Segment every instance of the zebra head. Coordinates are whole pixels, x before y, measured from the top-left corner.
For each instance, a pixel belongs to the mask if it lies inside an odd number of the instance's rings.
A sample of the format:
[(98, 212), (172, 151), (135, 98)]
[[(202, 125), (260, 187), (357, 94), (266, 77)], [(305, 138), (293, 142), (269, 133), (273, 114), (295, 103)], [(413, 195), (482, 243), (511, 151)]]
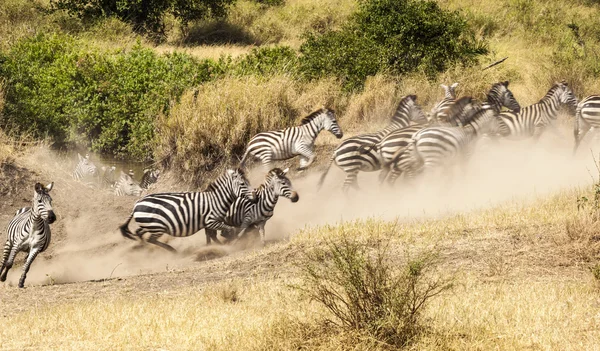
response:
[(83, 178), (89, 176), (98, 176), (98, 170), (94, 163), (90, 159), (90, 155), (88, 154), (83, 158), (78, 152), (78, 157), (79, 161), (77, 165), (75, 170), (76, 178)]
[(142, 188), (137, 184), (129, 174), (125, 174), (122, 170), (120, 173), (120, 177), (115, 186), (115, 195), (120, 196), (140, 196), (142, 192)]
[(441, 86), (444, 90), (444, 97), (448, 99), (454, 99), (456, 98), (456, 94), (455, 90), (459, 83), (456, 82), (448, 86), (444, 84), (440, 84), (440, 88)]
[(562, 104), (566, 105), (571, 113), (574, 113), (577, 107), (578, 102), (576, 97), (571, 89), (565, 81), (555, 83), (555, 86), (559, 86), (556, 92), (558, 94), (559, 102)]
[(343, 137), (343, 133), (341, 128), (339, 125), (335, 116), (335, 112), (331, 109), (323, 108), (312, 113), (306, 117), (302, 120), (302, 124), (307, 124), (314, 120), (320, 119), (322, 124), (322, 128), (330, 132), (339, 139)]
[(509, 81), (506, 81), (493, 84), (490, 90), (487, 94), (487, 103), (495, 110), (499, 113), (503, 106), (516, 113), (520, 113), (520, 105), (514, 97), (513, 93), (508, 89)]
[(232, 193), (234, 197), (241, 197), (245, 198), (253, 204), (257, 203), (258, 199), (255, 191), (251, 186), (242, 169), (239, 168), (235, 169), (228, 169), (223, 177), (225, 177), (224, 181), (218, 178), (215, 182), (208, 187), (207, 191), (214, 191), (218, 187), (221, 182), (229, 185), (227, 186)]
[(428, 119), (426, 115), (422, 110), (420, 106), (416, 103), (417, 99), (417, 95), (408, 95), (401, 100), (396, 110), (393, 120), (403, 115), (408, 119), (408, 122), (413, 122), (416, 124), (420, 124), (427, 123)]
[(160, 177), (160, 171), (161, 170), (148, 168), (144, 170), (144, 173), (142, 177), (141, 184), (140, 184), (142, 188), (146, 188), (147, 189), (150, 185), (155, 183), (157, 182), (159, 177)]
[(285, 174), (289, 171), (289, 167), (282, 171), (280, 168), (275, 168), (269, 171), (265, 179), (265, 184), (273, 189), (275, 195), (279, 196), (283, 196), (289, 199), (294, 203), (298, 201), (299, 197), (296, 191), (294, 191), (290, 180)]
[(35, 183), (35, 189), (31, 211), (35, 217), (39, 217), (51, 224), (56, 220), (56, 217), (52, 207), (52, 199), (49, 193), (53, 187), (53, 182), (44, 187), (41, 183)]

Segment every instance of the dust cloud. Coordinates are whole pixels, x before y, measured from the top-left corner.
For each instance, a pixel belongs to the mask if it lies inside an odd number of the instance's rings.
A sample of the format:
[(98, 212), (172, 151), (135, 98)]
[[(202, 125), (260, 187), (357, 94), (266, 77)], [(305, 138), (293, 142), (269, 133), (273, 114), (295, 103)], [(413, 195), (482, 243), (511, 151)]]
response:
[[(266, 226), (266, 240), (275, 241), (287, 238), (302, 228), (369, 217), (391, 220), (411, 218), (434, 218), (454, 213), (489, 207), (512, 201), (522, 204), (567, 188), (587, 187), (598, 174), (589, 143), (582, 146), (576, 155), (572, 154), (573, 140), (572, 131), (566, 126), (557, 127), (557, 133), (547, 133), (536, 143), (530, 140), (522, 141), (480, 142), (466, 169), (455, 169), (416, 180), (408, 184), (399, 179), (394, 188), (379, 185), (377, 179), (378, 172), (359, 174), (360, 192), (351, 190), (347, 197), (341, 191), (344, 175), (334, 164), (322, 189), (317, 191), (317, 183), (322, 171), (313, 170), (299, 175), (290, 175), (293, 185), (301, 197), (297, 204), (281, 197), (272, 220)], [(22, 165), (38, 172), (39, 180), (45, 182), (54, 181), (53, 203), (58, 219), (52, 226), (52, 241), (47, 251), (37, 257), (27, 278), (26, 285), (54, 284), (146, 274), (197, 265), (198, 257), (217, 257), (234, 252), (236, 248), (229, 246), (220, 248), (217, 254), (206, 248), (204, 232), (185, 238), (162, 237), (179, 252), (174, 255), (158, 247), (122, 238), (118, 228), (127, 218), (136, 200), (134, 197), (115, 197), (109, 190), (90, 189), (72, 180), (70, 174), (76, 161), (59, 156), (45, 148), (41, 148), (21, 161)], [(8, 276), (9, 285), (17, 285), (24, 256), (22, 252)], [(249, 175), (252, 184), (257, 187), (262, 181), (264, 175), (257, 166)], [(177, 190), (177, 184), (163, 184), (154, 191)], [(28, 200), (32, 191), (26, 190), (21, 197)], [(5, 228), (9, 219), (4, 216), (0, 225)], [(319, 154), (321, 162), (328, 159), (329, 154)], [(295, 168), (298, 159), (285, 163)], [(136, 229), (133, 220), (130, 228)]]

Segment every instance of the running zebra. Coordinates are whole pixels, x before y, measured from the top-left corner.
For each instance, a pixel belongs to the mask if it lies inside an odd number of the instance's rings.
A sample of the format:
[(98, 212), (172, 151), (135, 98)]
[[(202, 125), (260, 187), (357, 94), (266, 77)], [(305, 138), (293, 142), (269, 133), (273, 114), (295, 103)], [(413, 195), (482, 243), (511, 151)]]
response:
[(600, 96), (596, 95), (590, 95), (577, 104), (575, 122), (574, 130), (575, 144), (573, 153), (576, 152), (580, 144), (590, 129), (595, 132), (596, 128), (600, 127)]
[(553, 124), (557, 117), (558, 112), (561, 105), (565, 105), (575, 112), (577, 105), (577, 100), (571, 89), (564, 81), (560, 83), (555, 83), (547, 93), (538, 103), (522, 108), (519, 112), (509, 111), (500, 113), (501, 127), (500, 132), (502, 136), (516, 138), (529, 137), (533, 137), (537, 140), (545, 129)]
[(114, 188), (116, 181), (116, 176), (115, 174), (116, 168), (115, 166), (107, 167), (103, 166), (101, 169), (103, 170), (102, 179), (102, 186), (105, 188)]
[(145, 169), (140, 183), (140, 187), (143, 189), (147, 189), (153, 184), (157, 182), (159, 177), (160, 177), (160, 170), (156, 169), (152, 169), (148, 168), (150, 169)]
[(250, 158), (259, 158), (266, 169), (271, 169), (271, 162), (275, 160), (285, 160), (300, 155), (300, 165), (298, 170), (303, 170), (312, 164), (315, 158), (314, 147), (314, 142), (321, 130), (325, 129), (329, 131), (339, 139), (343, 136), (342, 130), (338, 124), (333, 110), (322, 108), (312, 113), (303, 119), (300, 126), (291, 127), (286, 129), (275, 131), (263, 132), (256, 135), (251, 139), (240, 163), (240, 167), (244, 167), (246, 161)]
[(26, 207), (18, 210), (13, 218), (8, 225), (7, 235), (7, 239), (4, 250), (0, 272), (0, 281), (4, 282), (6, 280), (8, 271), (12, 268), (16, 254), (21, 251), (28, 252), (28, 256), (23, 267), (23, 272), (18, 285), (19, 288), (23, 288), (27, 274), (33, 261), (39, 253), (44, 251), (48, 247), (51, 237), (50, 225), (57, 219), (52, 207), (52, 199), (49, 194), (53, 187), (53, 182), (44, 187), (41, 183), (35, 183), (35, 190), (32, 202), (32, 207)]
[[(379, 179), (381, 183), (387, 179), (391, 185), (404, 171), (409, 170), (408, 176), (414, 176), (416, 171), (416, 167), (410, 167), (402, 163), (411, 163), (412, 151), (402, 158), (401, 153), (407, 148), (417, 132), (421, 131), (424, 128), (420, 126), (411, 126), (393, 132), (381, 140), (377, 147), (380, 151), (383, 162), (383, 169)], [(503, 107), (519, 112), (520, 106), (512, 93), (508, 88), (510, 82), (506, 81), (493, 84), (487, 95), (486, 101), (482, 106), (474, 105), (472, 98), (468, 97), (459, 100), (454, 103), (449, 111), (449, 115), (451, 120), (451, 125), (463, 126), (471, 122), (475, 112), (482, 110), (487, 110), (486, 114), (494, 114), (496, 117)], [(488, 121), (493, 124), (496, 126), (495, 122)]]
[(341, 143), (335, 150), (332, 155), (328, 166), (319, 180), (318, 187), (321, 187), (331, 167), (334, 162), (341, 169), (347, 174), (343, 184), (343, 192), (347, 192), (350, 187), (359, 190), (357, 180), (358, 172), (373, 172), (381, 169), (381, 157), (379, 152), (375, 145), (379, 142), (387, 135), (396, 130), (409, 126), (411, 122), (419, 124), (423, 124), (427, 122), (427, 118), (416, 101), (417, 95), (408, 95), (400, 101), (392, 118), (387, 127), (378, 132), (358, 135), (348, 139)]
[(114, 189), (115, 187), (114, 194), (117, 196), (140, 196), (142, 192), (142, 188), (134, 181), (131, 175), (132, 173), (126, 174), (121, 170), (119, 178), (115, 184)]
[[(161, 235), (166, 234), (177, 237), (186, 237), (194, 234), (204, 228), (219, 230), (230, 230), (235, 229), (224, 223), (225, 215), (238, 197), (244, 197), (254, 204), (257, 199), (242, 169), (230, 170), (220, 176), (209, 186), (205, 192), (167, 193), (150, 194), (137, 201), (130, 216), (124, 224), (119, 227), (123, 236), (129, 239), (142, 238), (143, 234), (151, 233), (147, 242), (157, 245), (173, 252), (176, 251), (171, 246), (157, 240)], [(128, 225), (133, 218), (139, 227), (136, 231), (135, 235), (129, 230)], [(207, 245), (210, 244), (210, 238), (207, 234)]]
[[(257, 203), (253, 204), (244, 197), (238, 197), (230, 208), (225, 217), (225, 223), (236, 228), (234, 231), (222, 231), (222, 235), (227, 238), (227, 241), (235, 240), (238, 236), (243, 236), (245, 231), (251, 226), (257, 226), (260, 233), (262, 246), (265, 244), (265, 224), (273, 215), (279, 196), (285, 197), (289, 199), (294, 203), (298, 201), (299, 197), (297, 193), (293, 188), (290, 180), (286, 175), (289, 169), (282, 170), (278, 168), (274, 168), (268, 172), (263, 183), (256, 190)], [(219, 243), (216, 230), (207, 229), (205, 229), (209, 237)]]
[(87, 180), (91, 177), (92, 178), (98, 177), (98, 170), (94, 163), (90, 159), (90, 155), (88, 154), (83, 158), (78, 152), (78, 158), (79, 162), (76, 166), (72, 176), (74, 180), (81, 181)]
[(430, 122), (437, 123), (443, 125), (450, 123), (448, 116), (448, 112), (451, 106), (456, 100), (456, 95), (455, 90), (458, 85), (456, 82), (449, 86), (442, 84), (440, 85), (444, 90), (445, 93), (444, 98), (433, 107), (430, 114)]

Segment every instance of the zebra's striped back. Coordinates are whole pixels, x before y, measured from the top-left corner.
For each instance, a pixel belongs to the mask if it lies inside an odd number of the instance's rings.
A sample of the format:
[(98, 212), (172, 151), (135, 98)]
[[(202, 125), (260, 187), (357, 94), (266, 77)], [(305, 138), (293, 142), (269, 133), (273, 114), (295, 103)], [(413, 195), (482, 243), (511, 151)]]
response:
[(89, 158), (89, 153), (83, 158), (78, 152), (78, 163), (75, 168), (73, 172), (72, 177), (76, 180), (84, 180), (92, 178), (97, 177), (98, 173), (97, 167), (95, 165)]
[[(374, 133), (361, 134), (347, 139), (338, 146), (334, 152), (330, 160), (330, 166), (333, 162), (347, 174), (343, 188), (345, 192), (349, 186), (355, 186), (358, 172), (371, 172), (381, 169), (381, 157), (376, 145), (386, 136), (394, 131), (408, 126), (412, 123), (426, 123), (427, 119), (420, 107), (416, 102), (417, 98), (415, 95), (408, 95), (401, 100), (398, 105), (389, 125), (378, 132)], [(319, 186), (321, 186), (329, 169), (329, 167), (323, 174), (319, 182)]]
[[(120, 228), (123, 235), (128, 238), (135, 238), (127, 227), (132, 218), (140, 226), (135, 235), (139, 237), (146, 233), (152, 233), (149, 242), (157, 244), (155, 239), (163, 234), (179, 237), (189, 236), (204, 228), (219, 230), (232, 228), (224, 223), (224, 217), (236, 198), (244, 197), (252, 202), (256, 202), (256, 197), (243, 172), (239, 170), (228, 170), (211, 184), (205, 192), (167, 193), (151, 194), (145, 196), (136, 202), (131, 215), (128, 219)], [(159, 245), (168, 249), (173, 250), (169, 245), (160, 243)]]
[(114, 195), (119, 196), (140, 196), (142, 192), (142, 188), (137, 184), (129, 174), (125, 174), (122, 170), (120, 176), (115, 185)]
[(544, 130), (553, 123), (557, 116), (560, 107), (564, 105), (575, 111), (577, 105), (577, 101), (572, 91), (566, 83), (556, 83), (538, 103), (523, 108), (518, 112), (509, 111), (500, 113), (501, 127), (501, 134), (504, 136), (517, 137), (539, 137)]
[(439, 85), (444, 89), (444, 98), (440, 101), (432, 108), (430, 116), (431, 116), (430, 120), (433, 122), (444, 125), (450, 123), (448, 112), (450, 107), (456, 99), (456, 94), (455, 90), (458, 85), (456, 82), (451, 85), (447, 86), (443, 84)]
[(159, 177), (160, 177), (160, 170), (156, 169), (145, 169), (140, 183), (140, 187), (143, 189), (147, 189), (153, 184), (157, 182)]
[(574, 130), (575, 144), (574, 151), (576, 151), (579, 145), (587, 133), (592, 128), (596, 129), (596, 128), (600, 127), (600, 95), (592, 95), (585, 98), (577, 104)]
[(45, 187), (41, 183), (36, 183), (34, 195), (32, 202), (32, 207), (26, 207), (18, 210), (13, 218), (8, 224), (7, 235), (0, 271), (0, 281), (5, 281), (8, 273), (13, 264), (16, 254), (20, 251), (24, 251), (28, 252), (28, 257), (24, 266), (23, 273), (19, 282), (19, 287), (23, 287), (30, 266), (37, 254), (46, 250), (50, 242), (51, 234), (49, 225), (56, 220), (56, 216), (53, 210), (52, 203), (52, 199), (49, 194), (53, 187), (53, 182)]
[(266, 166), (270, 166), (271, 162), (275, 160), (285, 160), (299, 155), (303, 157), (300, 163), (300, 168), (303, 169), (312, 163), (314, 158), (314, 142), (321, 130), (328, 130), (339, 139), (343, 136), (342, 130), (338, 124), (333, 110), (327, 109), (319, 109), (303, 119), (301, 125), (276, 131), (263, 132), (256, 135), (249, 142), (245, 153), (240, 163), (240, 167), (244, 167), (246, 161), (250, 158), (258, 158)]
[(294, 203), (298, 201), (299, 197), (297, 193), (293, 188), (291, 182), (286, 175), (289, 169), (283, 170), (275, 168), (267, 173), (264, 183), (256, 189), (257, 202), (253, 203), (242, 197), (237, 198), (230, 208), (225, 217), (225, 223), (232, 226), (244, 230), (252, 225), (259, 225), (261, 233), (261, 239), (264, 244), (264, 225), (273, 215), (279, 196), (285, 197), (289, 199)]

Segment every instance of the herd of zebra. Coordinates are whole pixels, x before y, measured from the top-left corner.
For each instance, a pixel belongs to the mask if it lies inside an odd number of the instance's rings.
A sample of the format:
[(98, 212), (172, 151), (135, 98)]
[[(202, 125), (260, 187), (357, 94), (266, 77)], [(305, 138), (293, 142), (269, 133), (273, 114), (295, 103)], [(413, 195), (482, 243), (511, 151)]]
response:
[[(346, 174), (342, 189), (346, 192), (351, 188), (358, 189), (357, 176), (359, 172), (381, 171), (379, 182), (393, 184), (400, 175), (410, 179), (435, 169), (443, 169), (453, 163), (465, 163), (475, 151), (477, 141), (483, 138), (538, 138), (557, 118), (560, 108), (564, 106), (575, 115), (575, 152), (588, 131), (600, 127), (600, 95), (588, 96), (579, 103), (569, 86), (564, 82), (554, 84), (540, 101), (527, 107), (521, 107), (508, 87), (509, 81), (493, 84), (482, 103), (469, 96), (457, 98), (455, 91), (458, 84), (442, 85), (446, 95), (429, 113), (425, 113), (417, 103), (417, 95), (408, 95), (401, 99), (388, 126), (378, 132), (358, 135), (344, 140), (334, 151), (329, 164), (319, 181), (320, 188), (333, 162)], [(151, 243), (175, 252), (172, 246), (158, 240), (163, 234), (184, 238), (205, 229), (207, 244), (222, 242), (217, 238), (219, 229), (226, 242), (236, 241), (250, 226), (258, 227), (263, 245), (265, 237), (265, 224), (273, 215), (278, 198), (282, 196), (296, 202), (299, 198), (287, 175), (288, 169), (272, 168), (272, 161), (289, 159), (300, 155), (300, 172), (310, 166), (315, 158), (314, 143), (321, 130), (327, 130), (339, 139), (344, 136), (332, 109), (322, 108), (305, 117), (300, 125), (281, 130), (260, 133), (251, 138), (238, 168), (226, 170), (202, 192), (158, 193), (146, 195), (136, 202), (129, 217), (119, 228), (125, 238)], [(27, 272), (36, 255), (45, 250), (50, 242), (50, 224), (56, 220), (49, 193), (53, 187), (53, 183), (46, 186), (36, 183), (31, 207), (20, 209), (9, 224), (0, 273), (0, 281), (4, 281), (18, 251), (29, 252), (18, 287), (23, 287)], [(78, 155), (79, 161), (72, 177), (79, 180), (95, 176), (103, 186), (114, 188), (117, 195), (140, 195), (142, 189), (157, 181), (160, 173), (154, 170), (145, 171), (141, 184), (135, 184), (131, 174), (121, 172), (118, 181), (114, 177), (115, 167), (104, 167), (102, 176), (87, 156)], [(264, 182), (256, 189), (252, 188), (243, 170), (249, 160), (258, 158), (267, 172)], [(138, 227), (134, 234), (128, 227), (133, 219)]]

